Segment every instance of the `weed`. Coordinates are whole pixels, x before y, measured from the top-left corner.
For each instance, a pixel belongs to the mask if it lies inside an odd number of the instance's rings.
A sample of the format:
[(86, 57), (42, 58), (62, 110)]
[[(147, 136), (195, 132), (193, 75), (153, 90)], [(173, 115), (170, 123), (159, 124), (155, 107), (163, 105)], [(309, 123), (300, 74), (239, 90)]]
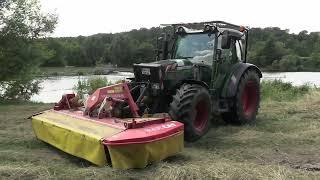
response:
[(261, 85), (261, 89), (262, 99), (265, 100), (287, 101), (291, 101), (296, 99), (304, 95), (309, 92), (311, 88), (310, 86), (306, 84), (301, 86), (294, 86), (290, 83), (284, 82), (280, 80), (275, 80), (273, 81), (262, 81)]

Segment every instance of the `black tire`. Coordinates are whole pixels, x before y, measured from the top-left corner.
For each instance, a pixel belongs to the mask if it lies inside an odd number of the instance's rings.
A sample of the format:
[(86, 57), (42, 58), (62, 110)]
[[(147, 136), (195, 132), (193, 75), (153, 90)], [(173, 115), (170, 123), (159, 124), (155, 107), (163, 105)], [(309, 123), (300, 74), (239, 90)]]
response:
[(201, 137), (208, 132), (210, 124), (211, 112), (211, 103), (210, 96), (207, 89), (199, 85), (195, 84), (184, 84), (178, 89), (177, 89), (176, 93), (173, 97), (173, 100), (170, 105), (169, 113), (172, 119), (180, 122), (184, 123), (185, 134), (184, 134), (185, 140), (190, 142), (195, 141)]
[(242, 76), (239, 83), (238, 87), (237, 92), (234, 99), (234, 106), (235, 107), (231, 108), (231, 112), (225, 113), (222, 114), (222, 119), (227, 122), (237, 124), (242, 124), (254, 122), (256, 119), (256, 115), (257, 115), (260, 103), (260, 79), (256, 71), (254, 70), (247, 70)]

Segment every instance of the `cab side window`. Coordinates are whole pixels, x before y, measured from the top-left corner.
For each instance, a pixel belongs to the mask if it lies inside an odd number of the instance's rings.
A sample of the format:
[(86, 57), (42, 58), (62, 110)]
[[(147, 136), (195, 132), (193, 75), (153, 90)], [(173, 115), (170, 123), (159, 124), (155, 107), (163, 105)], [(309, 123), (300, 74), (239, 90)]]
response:
[(236, 40), (235, 45), (236, 50), (236, 54), (237, 60), (242, 61), (243, 57), (242, 59), (242, 42), (240, 40)]

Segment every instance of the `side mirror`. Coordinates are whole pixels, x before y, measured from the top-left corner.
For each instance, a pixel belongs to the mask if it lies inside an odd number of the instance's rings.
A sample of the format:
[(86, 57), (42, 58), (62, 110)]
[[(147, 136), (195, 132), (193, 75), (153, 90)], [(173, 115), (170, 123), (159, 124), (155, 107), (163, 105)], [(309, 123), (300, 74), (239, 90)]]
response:
[(216, 51), (217, 55), (217, 59), (220, 60), (222, 60), (222, 50), (221, 49), (217, 49)]
[[(159, 37), (158, 35), (157, 42), (157, 46), (156, 44), (157, 51), (156, 49), (157, 53), (157, 60), (166, 59), (167, 59), (168, 55), (168, 35), (166, 33), (162, 33)], [(161, 53), (161, 58), (160, 56)]]
[(229, 49), (231, 44), (231, 36), (229, 36), (228, 32), (227, 34), (223, 34), (222, 36), (221, 43), (221, 48), (224, 49)]
[(156, 46), (157, 50), (162, 50), (165, 37), (165, 34), (164, 33), (162, 34), (161, 35), (157, 37), (157, 48)]

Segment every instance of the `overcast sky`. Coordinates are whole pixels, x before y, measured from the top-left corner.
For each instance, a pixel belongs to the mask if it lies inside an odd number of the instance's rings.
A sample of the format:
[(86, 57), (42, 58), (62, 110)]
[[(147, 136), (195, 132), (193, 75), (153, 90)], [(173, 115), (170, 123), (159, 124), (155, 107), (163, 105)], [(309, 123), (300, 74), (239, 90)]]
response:
[(98, 33), (112, 33), (145, 27), (149, 28), (164, 23), (192, 22), (216, 20), (222, 20), (241, 25), (247, 25), (251, 27), (266, 27), (275, 26), (284, 29), (290, 29), (290, 32), (297, 33), (303, 30), (308, 30), (309, 32), (320, 31), (320, 0), (236, 0), (200, 0), (196, 1), (180, 0), (161, 0), (157, 1), (149, 0), (41, 0), (42, 6), (45, 11), (56, 12), (59, 17), (59, 22), (53, 36), (67, 36), (90, 35)]

